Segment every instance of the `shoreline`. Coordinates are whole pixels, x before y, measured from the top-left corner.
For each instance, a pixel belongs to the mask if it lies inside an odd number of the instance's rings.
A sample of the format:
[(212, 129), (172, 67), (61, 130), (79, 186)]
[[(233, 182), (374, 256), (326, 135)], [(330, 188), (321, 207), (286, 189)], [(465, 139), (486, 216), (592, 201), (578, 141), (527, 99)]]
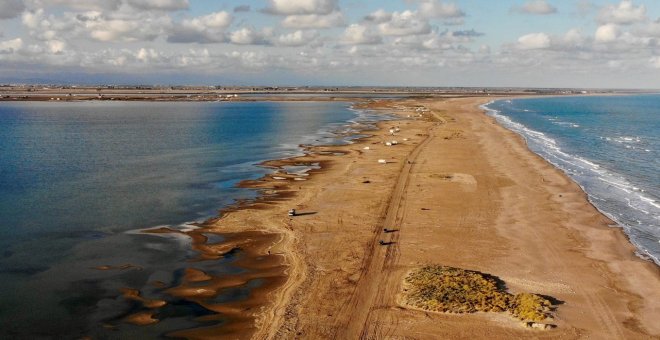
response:
[[(312, 263), (303, 256), (309, 249), (309, 244), (305, 244), (310, 240), (302, 240), (307, 232), (300, 232), (298, 222), (291, 219), (281, 218), (280, 215), (285, 213), (287, 207), (281, 206), (284, 204), (289, 204), (289, 206), (306, 206), (303, 202), (307, 199), (314, 197), (320, 193), (313, 195), (308, 194), (310, 183), (316, 182), (318, 178), (326, 176), (326, 172), (336, 172), (337, 167), (347, 166), (346, 162), (349, 158), (363, 156), (359, 149), (378, 138), (383, 139), (383, 126), (405, 122), (405, 120), (399, 120), (391, 122), (381, 122), (378, 124), (380, 128), (373, 136), (363, 138), (355, 143), (347, 146), (317, 147), (322, 151), (333, 151), (347, 149), (351, 149), (347, 158), (340, 157), (340, 159), (334, 160), (335, 159), (328, 160), (328, 164), (323, 164), (321, 172), (325, 173), (321, 176), (310, 175), (310, 181), (301, 182), (305, 184), (305, 190), (301, 185), (298, 194), (288, 195), (284, 202), (277, 200), (273, 202), (267, 202), (257, 203), (259, 212), (250, 214), (249, 209), (235, 212), (233, 211), (227, 215), (228, 219), (225, 219), (225, 216), (212, 223), (211, 228), (224, 229), (232, 225), (239, 224), (245, 224), (240, 222), (243, 218), (232, 217), (235, 213), (247, 215), (248, 219), (245, 221), (256, 220), (261, 220), (261, 227), (265, 227), (266, 230), (277, 232), (284, 232), (285, 236), (283, 236), (280, 242), (275, 248), (288, 253), (282, 255), (288, 267), (286, 271), (287, 279), (283, 286), (275, 290), (274, 295), (267, 299), (272, 305), (261, 311), (257, 317), (259, 327), (257, 327), (256, 333), (252, 334), (254, 338), (271, 338), (276, 335), (280, 336), (297, 334), (296, 329), (305, 329), (305, 326), (301, 327), (301, 313), (294, 310), (299, 308), (298, 303), (301, 299), (301, 294), (304, 295), (306, 294), (300, 290), (306, 291), (310, 286), (319, 284), (317, 277), (318, 264)], [(629, 251), (627, 255), (619, 252), (615, 257), (617, 261), (613, 266), (621, 271), (621, 256), (625, 262), (631, 264), (635, 267), (646, 267), (646, 275), (656, 282), (648, 283), (650, 287), (657, 283), (658, 275), (659, 271), (655, 268), (648, 267), (648, 265), (653, 266), (653, 263), (637, 258), (632, 255), (634, 251), (633, 246), (627, 238), (624, 232), (619, 228), (615, 228), (616, 234), (612, 234), (609, 230), (591, 231), (587, 233), (604, 233), (614, 237), (615, 243), (619, 243), (617, 248)], [(541, 163), (541, 168), (545, 168), (544, 172), (554, 172), (556, 176), (557, 172), (564, 180), (569, 179), (569, 183), (564, 185), (569, 187), (573, 186), (573, 189), (578, 186), (571, 180), (560, 170), (551, 165), (543, 158), (529, 150), (524, 142), (523, 138), (514, 132), (509, 130), (505, 130), (504, 134), (509, 134), (508, 140), (518, 140), (513, 143), (517, 143), (525, 148), (525, 152), (536, 157), (536, 163)], [(610, 263), (604, 261), (613, 255), (601, 254), (597, 253), (589, 253), (588, 257), (593, 259), (588, 261), (593, 261), (594, 264), (601, 263), (600, 267), (613, 267)], [(644, 331), (643, 325), (648, 325), (648, 318), (653, 318), (653, 315), (638, 315), (635, 320), (639, 332), (640, 330)], [(526, 286), (535, 286), (526, 281), (530, 280), (511, 278), (505, 278), (505, 281), (513, 287), (521, 285)], [(596, 210), (587, 199), (587, 195), (580, 189), (577, 190), (580, 192), (575, 193), (577, 200), (587, 204), (594, 210)], [(482, 120), (491, 120), (488, 124), (497, 124), (500, 129), (506, 129), (495, 122), (493, 117), (488, 117), (484, 112), (479, 113), (483, 115)], [(357, 283), (364, 278), (358, 277), (351, 279), (349, 274), (348, 286), (357, 286)], [(365, 239), (375, 241), (374, 234), (377, 234), (378, 228), (373, 228), (365, 234), (372, 236)], [(271, 218), (275, 217), (278, 222), (270, 223), (263, 223), (264, 217), (258, 215), (267, 215)], [(293, 162), (310, 161), (319, 161), (313, 158), (309, 154), (301, 157), (302, 159)], [(598, 216), (597, 219), (601, 225), (608, 219), (599, 212), (597, 212)], [(566, 325), (560, 325), (559, 329), (549, 332), (555, 332), (566, 333)], [(655, 294), (637, 284), (631, 287), (649, 292), (651, 296)], [(420, 100), (416, 99), (402, 100), (411, 105)], [(288, 160), (274, 160), (265, 163), (276, 162), (281, 164), (281, 162), (288, 163)], [(578, 328), (572, 327), (568, 327), (574, 335)], [(618, 334), (624, 334), (620, 327), (615, 327)], [(277, 210), (281, 212), (274, 214), (272, 211), (268, 214), (265, 212), (269, 210)], [(559, 306), (559, 315), (563, 317), (562, 312), (563, 306)], [(302, 318), (307, 320), (314, 319), (312, 315)], [(496, 324), (507, 324), (506, 321), (499, 320)], [(308, 337), (309, 334), (304, 332), (298, 336)], [(626, 271), (636, 276), (641, 275), (628, 270)], [(319, 225), (315, 220), (311, 229)], [(471, 316), (467, 319), (479, 318), (479, 316)], [(523, 334), (527, 334), (528, 330), (522, 329)], [(472, 110), (481, 110), (477, 107), (473, 106)], [(494, 99), (495, 98), (484, 98), (482, 101)], [(493, 270), (485, 270), (496, 275), (499, 273), (493, 273)], [(433, 102), (434, 100), (430, 99), (423, 102)], [(330, 333), (315, 333), (317, 335), (328, 334)], [(364, 263), (356, 268), (365, 267)], [(449, 117), (449, 123), (455, 118)], [(440, 318), (445, 318), (448, 316), (439, 315)], [(571, 317), (575, 316), (573, 311), (571, 311)], [(401, 102), (396, 100), (387, 102)], [(590, 224), (594, 222), (592, 216)], [(281, 225), (286, 225), (286, 228), (282, 228)], [(649, 311), (655, 310), (653, 306)], [(537, 284), (540, 288), (544, 285)], [(632, 305), (640, 304), (639, 301)], [(612, 276), (620, 277), (620, 274)], [(637, 311), (637, 306), (634, 311), (628, 311), (633, 312)], [(509, 324), (506, 328), (512, 328)], [(291, 322), (294, 318), (296, 323)], [(312, 170), (314, 174), (319, 173)], [(379, 219), (375, 218), (377, 224)], [(416, 314), (413, 312), (409, 311), (408, 313)], [(402, 155), (410, 151), (405, 151)], [(630, 282), (625, 283), (630, 286)], [(597, 304), (602, 307), (602, 303)], [(433, 129), (433, 124), (439, 123), (431, 123)], [(356, 261), (360, 263), (365, 261)], [(351, 333), (347, 333), (342, 333), (347, 335)], [(546, 169), (551, 166), (550, 170)], [(477, 268), (468, 268), (471, 269), (479, 269)], [(459, 101), (462, 99), (454, 99)], [(502, 229), (498, 232), (502, 233)], [(339, 282), (339, 286), (343, 285)], [(561, 292), (563, 288), (558, 290)], [(488, 318), (494, 317), (490, 315)], [(353, 329), (349, 326), (349, 330)], [(341, 333), (333, 333), (336, 335)], [(642, 286), (646, 283), (641, 283)], [(275, 325), (282, 325), (281, 327)], [(252, 186), (254, 183), (250, 183)], [(611, 326), (609, 329), (612, 330)], [(265, 218), (267, 220), (270, 218)]]
[[(383, 130), (379, 126), (386, 121), (350, 121), (344, 123), (351, 131), (333, 133), (339, 137), (344, 137), (347, 143), (338, 145), (299, 145), (301, 154), (284, 158), (261, 161), (257, 165), (274, 171), (257, 179), (238, 182), (237, 187), (257, 190), (256, 198), (237, 201), (219, 210), (218, 215), (201, 222), (188, 223), (197, 228), (182, 230), (165, 227), (157, 227), (140, 230), (143, 234), (179, 234), (190, 237), (192, 249), (200, 253), (195, 261), (218, 260), (225, 256), (240, 252), (242, 258), (233, 265), (249, 272), (221, 277), (211, 275), (199, 269), (188, 268), (178, 286), (168, 288), (167, 293), (175, 297), (192, 301), (217, 314), (204, 317), (204, 321), (221, 322), (211, 326), (200, 326), (185, 330), (170, 332), (168, 336), (195, 338), (206, 338), (215, 336), (220, 332), (225, 336), (251, 339), (257, 330), (254, 324), (265, 316), (260, 313), (254, 314), (254, 309), (263, 308), (273, 301), (266, 302), (274, 291), (281, 289), (287, 278), (286, 272), (292, 259), (288, 259), (284, 250), (291, 241), (291, 235), (279, 227), (268, 229), (244, 226), (226, 229), (223, 224), (225, 218), (242, 211), (260, 211), (290, 200), (296, 194), (292, 184), (301, 184), (309, 179), (326, 171), (336, 157), (342, 157), (350, 152), (343, 149), (370, 137), (369, 132)], [(153, 304), (153, 300), (142, 298), (139, 291), (126, 287), (125, 289), (138, 297), (124, 295), (126, 299), (138, 301), (148, 310), (125, 316), (124, 321), (137, 325), (148, 325), (159, 321), (154, 318), (161, 304)], [(266, 281), (257, 287), (249, 288), (249, 298), (222, 304), (206, 303), (205, 299), (220, 296), (224, 289), (247, 287), (251, 280)], [(208, 233), (224, 238), (221, 242), (209, 245)], [(285, 169), (290, 166), (307, 168), (301, 172), (290, 173)], [(360, 111), (352, 106), (351, 110)]]
[[(609, 212), (603, 209), (596, 204), (592, 197), (582, 183), (572, 177), (567, 171), (546, 158), (537, 151), (533, 150), (528, 141), (529, 136), (525, 135), (521, 131), (517, 131), (503, 122), (500, 122), (500, 119), (506, 119), (515, 124), (521, 124), (510, 119), (509, 117), (494, 109), (487, 107), (496, 101), (510, 99), (532, 99), (541, 97), (514, 97), (506, 98), (492, 100), (479, 106), (487, 116), (492, 117), (499, 124), (506, 129), (515, 133), (521, 137), (530, 151), (539, 156), (547, 162), (561, 171), (579, 187), (585, 193), (585, 197), (593, 207), (599, 211), (603, 215), (612, 221), (611, 227), (621, 229), (627, 240), (635, 249), (634, 254), (641, 259), (652, 263), (656, 265), (660, 268), (660, 260), (651, 254), (647, 254), (641, 249), (642, 245), (636, 243), (625, 229), (630, 227), (619, 221)], [(579, 156), (570, 154), (572, 158), (583, 159)], [(602, 96), (615, 96), (617, 94), (611, 94)], [(526, 129), (530, 129), (529, 127), (522, 125)], [(535, 132), (540, 133), (539, 131), (531, 130)], [(580, 97), (579, 95), (570, 97)], [(619, 177), (621, 175), (615, 172)]]

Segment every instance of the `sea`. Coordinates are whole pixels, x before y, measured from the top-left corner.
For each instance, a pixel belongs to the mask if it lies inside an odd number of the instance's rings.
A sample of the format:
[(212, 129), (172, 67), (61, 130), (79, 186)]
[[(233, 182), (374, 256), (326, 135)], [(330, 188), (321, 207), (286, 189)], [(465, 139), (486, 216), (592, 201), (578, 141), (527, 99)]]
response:
[[(121, 296), (120, 289), (124, 287), (140, 289), (155, 281), (176, 284), (191, 258), (196, 257), (188, 239), (141, 233), (143, 229), (163, 226), (183, 229), (218, 215), (218, 211), (239, 201), (256, 198), (257, 191), (236, 187), (240, 181), (259, 178), (273, 170), (258, 166), (261, 161), (302, 155), (304, 145), (349, 143), (359, 136), (355, 123), (363, 129), (388, 116), (352, 109), (348, 102), (130, 102), (89, 101), (85, 102), (0, 102), (0, 338), (8, 339), (129, 338), (156, 338), (173, 331), (200, 326), (193, 319), (211, 313), (192, 301), (171, 301), (158, 316), (164, 321), (151, 326), (134, 326), (120, 322), (135, 307)], [(237, 271), (230, 258), (195, 266), (215, 275)], [(239, 289), (223, 299), (229, 300), (244, 297), (247, 292)], [(116, 270), (96, 270), (97, 266), (113, 266)]]
[(621, 227), (636, 247), (638, 256), (660, 265), (660, 94), (645, 94), (643, 95), (558, 97), (500, 100), (488, 104), (484, 107), (499, 123), (523, 136), (529, 148), (563, 171), (582, 188), (593, 205), (616, 223), (613, 227)]

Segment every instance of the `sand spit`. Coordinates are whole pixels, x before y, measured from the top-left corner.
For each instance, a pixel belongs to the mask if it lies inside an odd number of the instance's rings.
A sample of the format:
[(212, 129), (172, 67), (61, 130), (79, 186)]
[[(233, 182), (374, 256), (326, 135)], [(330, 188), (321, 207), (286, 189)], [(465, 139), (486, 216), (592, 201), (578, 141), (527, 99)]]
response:
[[(196, 339), (214, 338), (297, 339), (366, 339), (543, 338), (644, 339), (660, 337), (660, 271), (656, 265), (637, 258), (621, 230), (607, 226), (613, 223), (591, 206), (580, 188), (557, 169), (527, 149), (522, 138), (500, 126), (477, 107), (493, 97), (474, 98), (383, 100), (365, 102), (364, 107), (387, 110), (400, 116), (401, 120), (378, 123), (378, 129), (352, 145), (307, 148), (308, 155), (263, 164), (282, 171), (255, 181), (244, 181), (241, 186), (259, 189), (263, 195), (256, 200), (241, 202), (201, 228), (188, 232), (201, 258), (215, 259), (239, 247), (250, 254), (243, 265), (255, 276), (214, 278), (193, 269), (186, 272), (180, 286), (170, 288), (170, 293), (196, 301), (231, 321), (221, 325), (169, 334)], [(529, 292), (553, 298), (558, 308), (552, 312), (554, 328), (540, 332), (503, 313), (446, 314), (420, 310), (401, 303), (405, 276), (425, 265), (439, 265), (491, 274), (504, 281), (510, 294)], [(205, 299), (223, 288), (242, 284), (257, 277), (268, 281), (239, 304), (205, 305)], [(296, 181), (301, 175), (285, 173), (283, 166), (319, 166), (306, 172), (305, 181)], [(217, 244), (206, 244), (205, 233), (221, 234), (227, 239)], [(136, 315), (133, 320), (150, 323), (150, 314)], [(397, 147), (386, 147), (383, 143), (397, 139)], [(288, 209), (296, 209), (298, 216), (287, 216)], [(388, 129), (400, 127), (393, 137)]]
[[(389, 109), (402, 117), (400, 121), (379, 123), (380, 130), (356, 144), (332, 148), (347, 154), (328, 158), (318, 153), (306, 156), (305, 161), (322, 163), (323, 175), (309, 177), (307, 181), (280, 188), (290, 195), (286, 199), (257, 205), (260, 209), (247, 209), (230, 214), (221, 220), (217, 228), (237, 228), (248, 225), (283, 234), (282, 241), (275, 246), (288, 266), (286, 282), (271, 295), (272, 304), (264, 308), (258, 320), (255, 338), (350, 339), (359, 338), (516, 338), (520, 337), (626, 339), (660, 337), (660, 275), (657, 267), (634, 256), (634, 250), (620, 230), (607, 227), (611, 222), (589, 204), (583, 192), (561, 172), (528, 150), (520, 137), (500, 126), (477, 107), (493, 98), (457, 98), (446, 100), (377, 101), (369, 104), (372, 109)], [(399, 298), (407, 272), (428, 264), (465, 268), (494, 275), (502, 279), (512, 294), (527, 292), (553, 297), (558, 305), (552, 321), (557, 327), (540, 333), (507, 315), (481, 313), (456, 315), (421, 311), (401, 305)], [(398, 125), (397, 140), (409, 139), (393, 148), (382, 147), (384, 141), (392, 139), (387, 130)], [(290, 207), (313, 214), (290, 218), (285, 214)], [(387, 164), (379, 164), (378, 159), (387, 159)]]

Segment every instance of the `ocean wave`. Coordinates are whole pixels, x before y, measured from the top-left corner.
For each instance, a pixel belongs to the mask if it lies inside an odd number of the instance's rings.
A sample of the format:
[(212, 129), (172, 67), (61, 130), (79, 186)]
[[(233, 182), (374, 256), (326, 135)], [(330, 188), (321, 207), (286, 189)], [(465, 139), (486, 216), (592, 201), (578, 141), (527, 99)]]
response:
[[(660, 241), (660, 230), (657, 223), (660, 218), (660, 205), (657, 199), (651, 196), (643, 189), (630, 182), (625, 176), (606, 168), (592, 160), (564, 151), (558, 141), (544, 133), (530, 128), (513, 120), (498, 110), (489, 107), (493, 102), (481, 106), (487, 113), (505, 127), (521, 135), (525, 140), (530, 149), (570, 176), (582, 189), (587, 195), (590, 201), (596, 208), (615, 222), (624, 230), (638, 250), (638, 255), (643, 258), (652, 260), (660, 266), (660, 249), (657, 245)], [(642, 138), (635, 136), (618, 136), (614, 137), (603, 137), (606, 141), (622, 144), (633, 144), (642, 143)], [(569, 128), (571, 123), (564, 122)]]
[(554, 120), (553, 123), (554, 124), (561, 126), (565, 126), (575, 128), (579, 128), (580, 126), (579, 124), (571, 122), (567, 122), (563, 121)]

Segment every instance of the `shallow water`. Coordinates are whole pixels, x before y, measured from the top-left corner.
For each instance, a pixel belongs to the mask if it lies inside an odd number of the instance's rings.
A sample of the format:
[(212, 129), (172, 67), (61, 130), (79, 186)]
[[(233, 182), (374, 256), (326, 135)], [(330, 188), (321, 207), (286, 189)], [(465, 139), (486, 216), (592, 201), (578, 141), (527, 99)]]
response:
[(622, 227), (638, 250), (638, 255), (654, 261), (660, 266), (660, 95), (639, 95), (633, 96), (539, 98), (514, 100), (501, 100), (487, 105), (493, 115), (505, 126), (523, 135), (531, 149), (564, 171), (581, 186), (595, 206)]
[[(143, 288), (149, 294), (148, 283), (158, 281), (174, 286), (191, 258), (196, 256), (187, 236), (143, 234), (135, 230), (157, 226), (186, 227), (187, 223), (206, 219), (237, 200), (255, 198), (255, 191), (234, 187), (241, 180), (259, 178), (271, 170), (255, 166), (261, 161), (301, 154), (300, 144), (342, 144), (347, 137), (339, 137), (331, 132), (345, 129), (349, 121), (371, 120), (377, 117), (351, 110), (346, 103), (320, 102), (294, 103), (276, 102), (203, 103), (104, 102), (75, 103), (3, 103), (0, 107), (0, 329), (0, 337), (27, 338), (49, 337), (74, 338), (89, 334), (103, 337), (123, 335), (151, 337), (197, 325), (191, 318), (208, 313), (203, 307), (184, 301), (172, 301), (163, 312), (169, 321), (146, 327), (122, 324), (110, 333), (99, 325), (118, 319), (136, 307), (121, 297), (119, 289), (123, 287)], [(196, 267), (213, 275), (241, 272), (240, 268), (231, 265), (236, 257), (228, 257), (217, 262), (195, 263)], [(214, 298), (219, 301), (243, 298), (246, 290), (238, 289)], [(121, 266), (127, 264), (136, 265), (130, 268), (101, 271), (92, 268), (102, 265)], [(221, 237), (214, 236), (209, 243), (222, 242)]]

